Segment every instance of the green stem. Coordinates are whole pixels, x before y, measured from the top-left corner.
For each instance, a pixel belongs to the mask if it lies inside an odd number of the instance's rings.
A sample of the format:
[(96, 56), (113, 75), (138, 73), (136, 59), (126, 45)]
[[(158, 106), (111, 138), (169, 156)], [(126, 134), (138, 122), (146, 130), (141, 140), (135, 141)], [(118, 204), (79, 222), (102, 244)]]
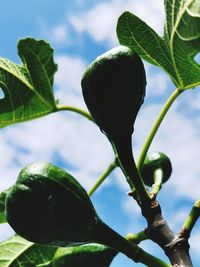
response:
[(136, 262), (140, 262), (149, 267), (172, 267), (171, 265), (164, 262), (158, 258), (148, 253), (142, 249), (136, 244), (127, 240), (127, 239), (123, 237), (117, 233), (107, 225), (102, 222), (98, 225), (98, 226), (96, 230), (96, 237), (95, 237), (98, 243), (106, 245), (111, 247), (124, 254), (131, 259)]
[(79, 108), (71, 106), (59, 105), (57, 105), (57, 110), (55, 111), (63, 111), (61, 110), (71, 111), (79, 114), (83, 116), (92, 121), (93, 121), (93, 120), (90, 114), (87, 112)]
[(141, 249), (140, 253), (138, 253), (137, 260), (136, 262), (140, 262), (149, 267), (173, 267), (173, 266), (169, 264), (164, 262), (158, 258), (153, 256), (153, 255), (150, 254)]
[(200, 216), (200, 199), (198, 200), (197, 200), (191, 210), (182, 227), (182, 230), (181, 230), (179, 235), (182, 237), (184, 237), (189, 238), (189, 237), (194, 226), (196, 222)]
[(130, 233), (126, 235), (128, 236), (125, 237), (127, 240), (136, 244), (138, 244), (143, 241), (148, 239), (150, 238), (146, 235), (145, 231), (141, 231), (137, 233), (132, 234), (134, 233)]
[(88, 191), (88, 195), (91, 196), (98, 188), (103, 182), (106, 178), (117, 166), (115, 161), (113, 162), (109, 165), (109, 166), (104, 172), (98, 179), (97, 181), (92, 188)]
[(138, 160), (137, 167), (138, 165), (138, 170), (141, 170), (141, 168), (144, 162), (145, 157), (150, 146), (156, 133), (158, 129), (161, 124), (161, 123), (169, 109), (178, 96), (184, 91), (178, 88), (172, 93), (172, 94), (167, 101), (164, 106), (160, 113), (151, 130), (145, 142)]
[(125, 174), (127, 181), (128, 182), (131, 189), (132, 190), (136, 190), (138, 196), (140, 201), (141, 207), (149, 207), (151, 204), (151, 200), (149, 194), (141, 177), (140, 174), (137, 169), (134, 159), (132, 149), (132, 142), (131, 135), (127, 136), (113, 136), (112, 139), (116, 149), (118, 155), (119, 161), (120, 166), (121, 164), (121, 168)]
[(154, 197), (156, 197), (156, 196), (160, 190), (162, 186), (163, 178), (164, 174), (162, 169), (157, 169), (154, 173), (154, 184), (152, 186), (152, 190), (150, 194)]

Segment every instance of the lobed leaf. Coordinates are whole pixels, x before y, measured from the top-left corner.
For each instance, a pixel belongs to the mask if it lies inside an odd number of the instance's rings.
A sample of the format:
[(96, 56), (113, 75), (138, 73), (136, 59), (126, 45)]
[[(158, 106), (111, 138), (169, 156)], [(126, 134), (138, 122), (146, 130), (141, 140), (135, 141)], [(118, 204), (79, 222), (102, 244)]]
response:
[(42, 40), (38, 41), (32, 38), (27, 38), (25, 39), (21, 39), (18, 44), (18, 53), (22, 61), (22, 65), (16, 64), (5, 58), (0, 58), (0, 87), (4, 93), (4, 97), (0, 101), (0, 127), (2, 127), (15, 123), (29, 120), (46, 115), (56, 110), (56, 106), (53, 91), (53, 83), (54, 75), (57, 69), (57, 65), (53, 62), (53, 50), (48, 43)]

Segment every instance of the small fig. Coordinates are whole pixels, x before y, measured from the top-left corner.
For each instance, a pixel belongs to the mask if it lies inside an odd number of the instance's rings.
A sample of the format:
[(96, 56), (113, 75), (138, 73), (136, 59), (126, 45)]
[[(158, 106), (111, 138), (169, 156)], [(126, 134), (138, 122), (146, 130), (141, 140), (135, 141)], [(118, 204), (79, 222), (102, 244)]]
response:
[(165, 183), (169, 178), (172, 172), (172, 167), (171, 162), (167, 155), (161, 152), (152, 152), (147, 154), (143, 165), (141, 171), (141, 175), (145, 184), (149, 186), (151, 186), (156, 183), (157, 178), (162, 180), (161, 183)]
[(83, 245), (64, 248), (59, 248), (56, 252), (54, 257), (52, 261), (52, 267), (80, 267), (84, 266), (91, 267), (108, 267), (117, 253), (117, 251), (112, 249), (109, 247), (99, 244), (93, 243), (89, 243), (91, 244), (85, 244)]

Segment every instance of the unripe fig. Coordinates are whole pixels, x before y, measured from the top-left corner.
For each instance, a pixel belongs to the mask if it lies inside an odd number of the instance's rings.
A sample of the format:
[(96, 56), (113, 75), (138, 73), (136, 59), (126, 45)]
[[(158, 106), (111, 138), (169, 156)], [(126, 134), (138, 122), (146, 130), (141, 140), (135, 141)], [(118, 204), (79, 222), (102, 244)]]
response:
[(132, 244), (113, 230), (100, 219), (95, 210), (89, 197), (83, 187), (67, 172), (49, 163), (43, 163), (39, 162), (30, 164), (21, 171), (15, 184), (8, 192), (5, 203), (7, 220), (16, 233), (32, 242), (43, 244), (47, 244), (61, 246), (68, 246), (79, 245), (85, 243), (99, 243), (111, 247), (116, 250), (120, 251), (129, 257), (135, 260), (135, 255), (133, 252), (137, 253), (139, 249), (136, 245)]
[(161, 183), (162, 183), (166, 182), (169, 178), (172, 172), (172, 167), (171, 162), (167, 155), (161, 152), (152, 152), (147, 154), (143, 165), (141, 170), (141, 174), (144, 182), (146, 185), (151, 186), (156, 182), (157, 177), (156, 173), (156, 171), (158, 175), (158, 179), (160, 179), (160, 172), (162, 175), (162, 179)]
[(99, 244), (93, 243), (89, 243), (91, 244), (85, 244), (83, 245), (64, 248), (59, 248), (55, 254), (55, 255), (52, 261), (52, 267), (84, 267), (82, 266), (91, 267), (108, 267), (113, 259), (116, 255), (117, 251), (112, 249), (109, 247)]
[(89, 66), (83, 76), (81, 81), (83, 94), (85, 102), (92, 116), (103, 132), (112, 137), (116, 135), (127, 135), (133, 132), (133, 126), (136, 116), (145, 96), (145, 92), (146, 80), (144, 67), (141, 58), (126, 46), (119, 46), (107, 52), (96, 58)]
[(92, 240), (93, 229), (99, 221), (99, 219), (89, 198), (86, 192), (78, 182), (67, 172), (49, 163), (34, 163), (25, 167), (20, 173), (16, 183), (8, 193), (6, 199), (6, 211), (7, 221), (19, 235), (33, 242), (45, 244), (48, 243), (58, 243), (58, 245), (66, 244), (66, 241), (73, 242), (83, 242)]

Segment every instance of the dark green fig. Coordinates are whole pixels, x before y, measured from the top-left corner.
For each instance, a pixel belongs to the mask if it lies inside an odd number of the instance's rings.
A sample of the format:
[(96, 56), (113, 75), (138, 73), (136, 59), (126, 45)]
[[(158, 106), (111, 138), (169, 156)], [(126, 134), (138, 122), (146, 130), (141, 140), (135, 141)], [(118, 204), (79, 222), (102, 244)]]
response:
[(68, 246), (79, 245), (85, 243), (99, 243), (110, 247), (125, 254), (130, 258), (135, 259), (134, 251), (137, 253), (139, 249), (136, 245), (132, 244), (109, 227), (99, 218), (84, 188), (67, 172), (49, 163), (43, 163), (39, 162), (30, 164), (21, 171), (15, 185), (9, 191), (6, 197), (5, 203), (7, 220), (16, 233), (32, 242), (43, 244), (47, 244), (61, 246)]
[(52, 261), (52, 267), (84, 267), (82, 266), (89, 267), (108, 267), (117, 253), (117, 251), (112, 249), (109, 247), (99, 244), (93, 243), (89, 243), (91, 244), (85, 244), (83, 245), (64, 248), (59, 248), (55, 254), (55, 255)]
[(141, 201), (147, 202), (149, 199), (146, 189), (137, 170), (133, 156), (132, 151), (131, 137), (136, 116), (144, 100), (146, 83), (146, 79), (144, 67), (141, 58), (129, 48), (124, 46), (120, 46), (111, 50), (96, 58), (88, 67), (82, 78), (82, 89), (85, 102), (93, 118), (102, 131), (108, 136), (118, 156), (120, 165), (132, 190), (135, 187)]
[(167, 155), (161, 152), (152, 152), (147, 154), (142, 168), (141, 171), (141, 173), (143, 180), (146, 185), (151, 186), (156, 183), (162, 183), (166, 182), (169, 178), (172, 172), (172, 167), (171, 162)]
[(116, 135), (128, 135), (133, 132), (133, 125), (137, 114), (140, 107), (143, 102), (145, 94), (146, 80), (144, 67), (142, 61), (139, 56), (126, 46), (119, 46), (107, 52), (96, 58), (88, 67), (82, 78), (82, 89), (85, 102), (93, 118), (103, 132), (112, 137)]
[(16, 183), (8, 193), (6, 199), (6, 212), (7, 220), (16, 232), (23, 237), (33, 242), (45, 244), (48, 243), (58, 243), (59, 245), (66, 244), (66, 241), (75, 242), (80, 242), (91, 241), (93, 231), (99, 220), (94, 208), (86, 192), (78, 182), (67, 172), (49, 163), (34, 163), (25, 167), (20, 173)]

